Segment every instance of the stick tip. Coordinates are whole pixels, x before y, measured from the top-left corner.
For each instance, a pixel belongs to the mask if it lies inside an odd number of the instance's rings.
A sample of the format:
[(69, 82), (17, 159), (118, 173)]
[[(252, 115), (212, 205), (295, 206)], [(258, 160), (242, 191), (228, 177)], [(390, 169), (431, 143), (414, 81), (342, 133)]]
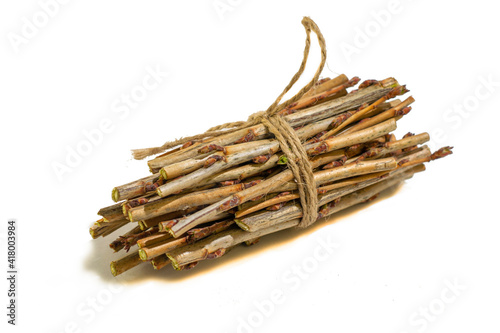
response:
[(168, 176), (166, 171), (163, 167), (161, 170), (160, 168), (160, 172), (159, 170), (161, 176), (162, 176), (164, 180), (167, 180), (168, 178)]
[(163, 187), (161, 186), (159, 186), (156, 190), (157, 195), (161, 197), (165, 196), (164, 195), (161, 188)]
[(114, 202), (118, 202), (120, 199), (120, 194), (117, 188), (115, 188), (117, 187), (113, 188), (112, 193), (112, 199)]
[(173, 238), (177, 238), (175, 231), (172, 230), (172, 228), (164, 228), (164, 231), (167, 231)]
[(235, 219), (234, 221), (239, 227), (245, 231), (250, 231), (249, 227), (239, 219)]
[(288, 163), (288, 159), (285, 155), (281, 155), (283, 156), (280, 156), (278, 161), (277, 164), (280, 165), (286, 165)]
[(431, 160), (434, 160), (446, 157), (447, 156), (453, 154), (453, 153), (452, 149), (455, 147), (448, 146), (441, 148), (432, 154), (431, 156)]
[(118, 274), (116, 267), (116, 265), (115, 261), (112, 261), (110, 264), (110, 268), (112, 275), (116, 277)]
[(146, 252), (142, 247), (140, 250), (139, 248), (138, 254), (139, 252), (139, 256), (141, 260), (146, 261), (148, 260), (148, 257)]
[(146, 225), (145, 221), (140, 221), (139, 220), (138, 225), (142, 231), (146, 230), (147, 229), (147, 225)]
[(170, 261), (174, 269), (178, 271), (181, 270), (180, 266), (179, 266), (177, 261), (174, 257), (169, 254), (166, 254), (166, 255)]
[(159, 270), (161, 267), (158, 266), (155, 260), (151, 260), (151, 264), (152, 264), (154, 270)]

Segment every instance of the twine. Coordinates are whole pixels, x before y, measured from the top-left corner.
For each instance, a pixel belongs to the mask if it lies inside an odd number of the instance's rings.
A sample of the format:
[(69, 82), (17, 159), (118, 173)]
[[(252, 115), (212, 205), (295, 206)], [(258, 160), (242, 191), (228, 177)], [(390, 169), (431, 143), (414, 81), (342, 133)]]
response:
[[(306, 40), (303, 58), (300, 68), (283, 91), (266, 111), (257, 112), (249, 116), (247, 121), (232, 122), (213, 127), (204, 133), (167, 142), (161, 146), (157, 147), (133, 150), (133, 158), (142, 159), (152, 155), (158, 154), (189, 141), (215, 137), (236, 131), (241, 129), (259, 124), (263, 124), (275, 137), (278, 141), (281, 149), (288, 159), (288, 166), (292, 172), (297, 184), (303, 213), (303, 217), (298, 226), (304, 228), (315, 222), (317, 218), (317, 211), (318, 201), (315, 181), (312, 167), (309, 161), (308, 156), (299, 138), (293, 129), (282, 117), (279, 112), (300, 99), (305, 93), (311, 89), (318, 80), (326, 61), (326, 44), (323, 36), (319, 28), (311, 18), (305, 16), (301, 22), (306, 31)], [(312, 80), (290, 99), (280, 104), (282, 98), (298, 80), (305, 69), (310, 49), (310, 37), (311, 31), (316, 33), (321, 50), (321, 62)]]

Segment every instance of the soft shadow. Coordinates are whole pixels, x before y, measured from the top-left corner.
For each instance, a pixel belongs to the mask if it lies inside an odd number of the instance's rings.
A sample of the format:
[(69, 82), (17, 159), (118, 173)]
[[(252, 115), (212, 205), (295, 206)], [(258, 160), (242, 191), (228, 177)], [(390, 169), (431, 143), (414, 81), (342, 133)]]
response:
[[(257, 244), (250, 246), (242, 245), (236, 247), (225, 255), (215, 260), (207, 260), (200, 262), (197, 266), (190, 270), (176, 271), (169, 265), (158, 271), (153, 269), (152, 265), (146, 262), (116, 277), (112, 276), (109, 265), (111, 261), (119, 259), (127, 254), (122, 250), (115, 254), (109, 247), (109, 243), (125, 232), (124, 230), (120, 230), (104, 238), (100, 238), (92, 241), (92, 249), (83, 265), (87, 270), (95, 272), (102, 280), (107, 282), (134, 283), (148, 281), (159, 281), (178, 282), (196, 277), (232, 264), (232, 263), (243, 260), (251, 256), (255, 256), (279, 247), (300, 237), (306, 237), (310, 234), (327, 225), (337, 223), (362, 209), (364, 209), (382, 200), (388, 199), (394, 195), (400, 190), (401, 186), (399, 185), (383, 191), (376, 199), (367, 203), (360, 204), (344, 210), (328, 218), (321, 219), (311, 226), (306, 229), (291, 229), (268, 235), (262, 238)], [(129, 251), (134, 251), (135, 247)]]

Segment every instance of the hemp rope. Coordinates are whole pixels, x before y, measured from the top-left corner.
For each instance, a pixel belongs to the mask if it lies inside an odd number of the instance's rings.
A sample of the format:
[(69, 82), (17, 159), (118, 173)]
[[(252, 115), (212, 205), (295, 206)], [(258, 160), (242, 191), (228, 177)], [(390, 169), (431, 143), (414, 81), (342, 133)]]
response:
[[(306, 152), (293, 128), (283, 119), (279, 112), (300, 99), (305, 93), (311, 89), (318, 80), (326, 61), (326, 44), (323, 36), (319, 28), (311, 18), (305, 16), (301, 22), (306, 31), (306, 40), (303, 58), (300, 68), (283, 91), (266, 111), (257, 112), (249, 116), (248, 121), (232, 122), (213, 127), (204, 133), (167, 142), (160, 147), (149, 148), (133, 150), (133, 157), (139, 160), (152, 155), (158, 154), (189, 141), (215, 137), (236, 131), (241, 129), (259, 124), (263, 124), (275, 137), (278, 141), (281, 149), (288, 160), (288, 166), (292, 172), (297, 183), (303, 214), (302, 219), (298, 226), (303, 229), (315, 222), (317, 218), (318, 199), (313, 171)], [(309, 53), (311, 40), (310, 36), (311, 32), (316, 33), (321, 50), (321, 62), (312, 80), (290, 99), (280, 104), (281, 99), (292, 87), (301, 76), (305, 68)]]

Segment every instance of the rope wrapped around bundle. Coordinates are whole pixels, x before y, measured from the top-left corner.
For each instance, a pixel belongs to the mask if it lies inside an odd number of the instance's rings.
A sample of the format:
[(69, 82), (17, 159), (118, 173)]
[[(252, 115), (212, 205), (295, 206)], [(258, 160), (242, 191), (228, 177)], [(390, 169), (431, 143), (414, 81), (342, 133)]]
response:
[[(303, 228), (307, 227), (316, 221), (318, 215), (317, 210), (318, 200), (313, 170), (306, 152), (299, 138), (294, 130), (283, 118), (280, 112), (302, 98), (317, 82), (326, 62), (326, 44), (323, 36), (319, 28), (311, 18), (304, 16), (302, 23), (306, 32), (306, 40), (303, 58), (299, 69), (283, 91), (266, 111), (260, 111), (250, 115), (246, 121), (227, 123), (213, 127), (204, 133), (167, 142), (159, 147), (148, 148), (133, 150), (133, 157), (139, 160), (154, 155), (162, 153), (169, 149), (183, 144), (190, 141), (216, 137), (262, 123), (275, 137), (288, 161), (288, 166), (292, 172), (296, 181), (303, 211), (303, 217), (298, 227)], [(293, 97), (280, 104), (281, 100), (299, 79), (304, 71), (309, 54), (311, 41), (311, 32), (316, 33), (321, 51), (321, 62), (311, 81), (307, 84)]]

